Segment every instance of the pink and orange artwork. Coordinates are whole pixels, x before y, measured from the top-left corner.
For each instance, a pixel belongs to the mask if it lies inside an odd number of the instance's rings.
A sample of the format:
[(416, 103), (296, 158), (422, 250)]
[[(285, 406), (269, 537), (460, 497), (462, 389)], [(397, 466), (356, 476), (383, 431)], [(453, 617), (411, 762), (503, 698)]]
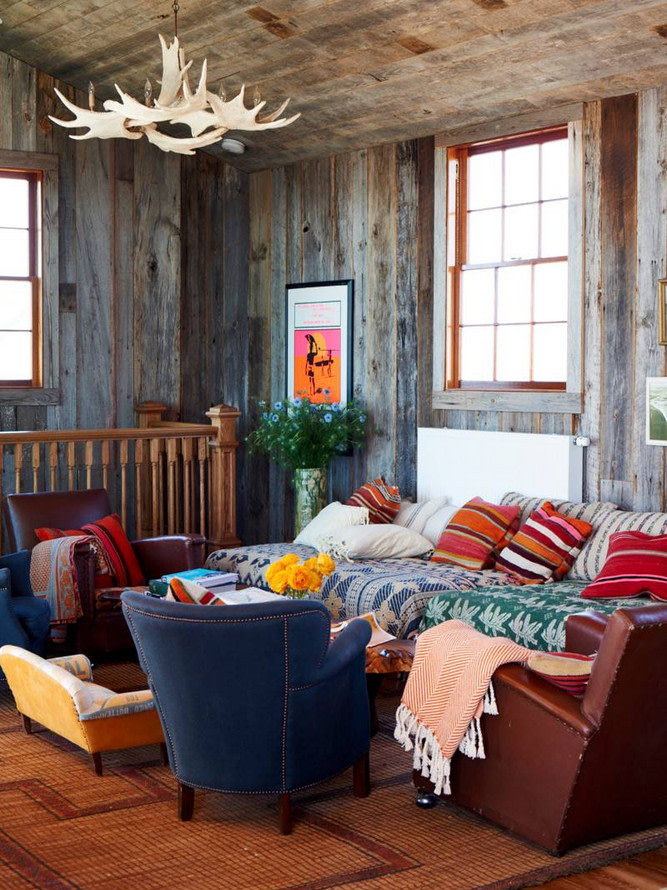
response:
[(328, 401), (337, 402), (341, 401), (341, 329), (314, 329), (294, 329), (293, 357), (294, 365), (293, 371), (294, 389), (293, 396), (305, 396), (315, 403)]

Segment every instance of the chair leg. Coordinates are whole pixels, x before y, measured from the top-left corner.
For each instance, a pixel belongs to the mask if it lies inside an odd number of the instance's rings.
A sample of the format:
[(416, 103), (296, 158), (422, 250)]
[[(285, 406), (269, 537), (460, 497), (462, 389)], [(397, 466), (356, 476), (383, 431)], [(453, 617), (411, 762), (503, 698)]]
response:
[(169, 764), (167, 748), (165, 743), (160, 743), (160, 751), (161, 761), (163, 765), (168, 766)]
[(368, 752), (353, 764), (353, 795), (361, 798), (366, 797), (370, 794), (370, 768), (369, 756)]
[(194, 807), (195, 789), (180, 782), (178, 784), (178, 809), (180, 821), (190, 821), (193, 816)]
[(291, 802), (289, 791), (285, 793), (281, 794), (279, 801), (279, 819), (280, 831), (282, 835), (289, 835), (292, 831)]
[(26, 734), (32, 734), (32, 725), (31, 718), (24, 714), (20, 714), (22, 721), (24, 730)]
[(103, 776), (103, 770), (102, 757), (100, 752), (96, 752), (91, 754), (92, 758), (95, 772), (97, 776)]

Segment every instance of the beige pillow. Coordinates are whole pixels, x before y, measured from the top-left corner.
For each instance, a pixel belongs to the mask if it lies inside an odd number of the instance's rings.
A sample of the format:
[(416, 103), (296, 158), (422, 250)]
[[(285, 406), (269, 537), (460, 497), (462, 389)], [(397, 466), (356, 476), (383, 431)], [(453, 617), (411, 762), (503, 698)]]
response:
[(425, 525), (422, 533), (432, 544), (435, 548), (443, 531), (453, 516), (461, 507), (449, 504), (442, 507), (435, 512), (428, 520)]
[(295, 539), (294, 543), (308, 546), (321, 550), (321, 538), (327, 537), (352, 526), (369, 524), (369, 508), (346, 505), (336, 501), (323, 508), (320, 512), (300, 533)]
[(412, 502), (408, 500), (402, 500), (397, 514), (393, 521), (394, 524), (411, 529), (419, 534), (423, 534), (426, 525), (428, 521), (438, 510), (447, 505), (449, 499), (446, 497), (442, 497), (420, 502)]
[(321, 549), (336, 559), (374, 559), (378, 560), (419, 557), (430, 553), (433, 549), (431, 542), (413, 530), (391, 523), (385, 523), (347, 528), (321, 540)]

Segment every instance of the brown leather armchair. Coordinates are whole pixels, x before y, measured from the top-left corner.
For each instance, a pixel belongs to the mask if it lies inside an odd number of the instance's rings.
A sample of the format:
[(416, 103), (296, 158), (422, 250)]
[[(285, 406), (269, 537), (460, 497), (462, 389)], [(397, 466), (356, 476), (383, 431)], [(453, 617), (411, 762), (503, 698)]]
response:
[[(110, 514), (112, 510), (107, 491), (103, 488), (80, 491), (19, 494), (8, 495), (4, 502), (4, 513), (11, 550), (32, 549), (38, 542), (33, 529), (40, 527), (77, 528)], [(110, 653), (135, 648), (120, 608), (98, 609), (95, 590), (95, 556), (89, 545), (82, 544), (75, 549), (75, 562), (83, 616), (77, 624), (76, 648), (87, 654)], [(199, 567), (203, 564), (205, 539), (199, 534), (150, 538), (132, 542), (146, 579), (153, 579), (170, 572)]]
[[(585, 696), (580, 701), (517, 664), (498, 668), (493, 679), (500, 716), (483, 717), (482, 724), (486, 758), (478, 761), (458, 755), (452, 760), (452, 801), (559, 855), (579, 845), (667, 823), (667, 771), (664, 767), (667, 734), (667, 604), (618, 609), (611, 617), (588, 613), (569, 617), (566, 629), (566, 650), (588, 655), (598, 650)], [(414, 784), (428, 794), (434, 786), (415, 772)]]

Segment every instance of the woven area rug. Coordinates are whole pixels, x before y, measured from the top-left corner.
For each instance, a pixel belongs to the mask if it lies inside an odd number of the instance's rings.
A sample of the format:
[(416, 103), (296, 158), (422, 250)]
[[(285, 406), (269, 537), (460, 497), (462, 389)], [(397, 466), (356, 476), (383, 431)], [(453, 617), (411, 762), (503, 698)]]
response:
[[(278, 832), (275, 799), (198, 793), (193, 822), (180, 824), (176, 815), (176, 790), (171, 771), (160, 764), (157, 746), (104, 756), (105, 776), (96, 778), (87, 755), (46, 731), (27, 737), (21, 727), (5, 685), (0, 689), (0, 889), (7, 890), (224, 890), (326, 890), (343, 886), (351, 890), (473, 890), (519, 890), (561, 876), (594, 868), (667, 843), (667, 830), (650, 831), (590, 846), (557, 860), (481, 820), (443, 803), (430, 812), (417, 809), (409, 774), (409, 758), (391, 738), (396, 698), (379, 697), (382, 727), (372, 744), (372, 793), (368, 799), (355, 799), (351, 793), (351, 777), (346, 775), (297, 798), (294, 833), (284, 838)], [(103, 666), (96, 671), (96, 680), (117, 689), (136, 688), (143, 681), (139, 669), (131, 665)]]

